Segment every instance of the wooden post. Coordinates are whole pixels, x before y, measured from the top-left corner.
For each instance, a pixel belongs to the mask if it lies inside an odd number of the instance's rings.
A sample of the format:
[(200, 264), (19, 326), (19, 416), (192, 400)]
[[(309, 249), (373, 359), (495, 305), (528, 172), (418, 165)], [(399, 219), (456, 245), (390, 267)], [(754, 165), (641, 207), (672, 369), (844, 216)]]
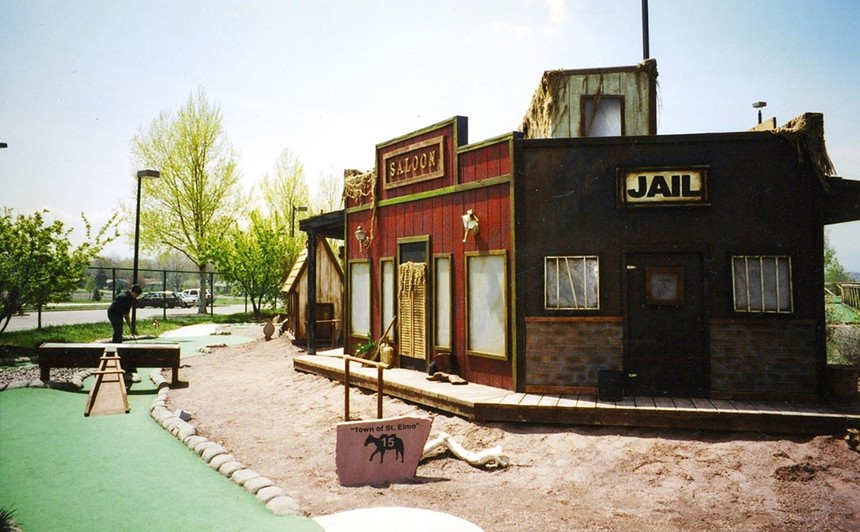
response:
[(349, 363), (352, 361), (357, 362), (365, 366), (372, 366), (377, 368), (377, 415), (380, 420), (383, 416), (383, 403), (382, 398), (384, 383), (383, 373), (384, 369), (390, 368), (388, 364), (380, 363), (346, 355), (343, 355), (344, 363), (344, 388), (345, 392), (344, 399), (344, 405), (345, 411), (344, 418), (345, 422), (350, 420), (349, 411), (349, 397), (350, 375)]
[(383, 417), (383, 374), (384, 368), (381, 366), (377, 366), (377, 418), (380, 419)]
[(350, 362), (348, 357), (344, 357), (345, 366), (344, 371), (344, 387), (345, 391), (344, 398), (344, 421), (350, 421), (349, 402), (350, 373), (349, 366)]

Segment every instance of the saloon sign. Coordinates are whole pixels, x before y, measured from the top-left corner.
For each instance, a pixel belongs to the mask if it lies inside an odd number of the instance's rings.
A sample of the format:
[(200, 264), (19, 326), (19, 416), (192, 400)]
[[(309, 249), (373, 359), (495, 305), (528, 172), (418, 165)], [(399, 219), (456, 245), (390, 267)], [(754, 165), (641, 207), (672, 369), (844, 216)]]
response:
[(444, 175), (444, 136), (439, 136), (434, 138), (406, 146), (392, 151), (383, 155), (383, 162), (382, 169), (384, 188), (393, 188), (440, 177)]
[(692, 167), (664, 169), (657, 168), (624, 170), (619, 170), (619, 202), (624, 205), (639, 205), (654, 206), (658, 205), (703, 204), (707, 202), (707, 169)]

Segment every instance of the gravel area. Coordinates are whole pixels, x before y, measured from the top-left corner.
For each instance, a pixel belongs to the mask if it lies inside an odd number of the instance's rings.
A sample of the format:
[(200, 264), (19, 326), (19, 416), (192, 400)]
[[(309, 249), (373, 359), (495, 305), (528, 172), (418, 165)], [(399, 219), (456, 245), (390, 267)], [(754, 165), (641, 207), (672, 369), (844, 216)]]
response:
[[(24, 387), (18, 384), (26, 382), (27, 386), (31, 386), (35, 383), (45, 386), (40, 379), (40, 369), (38, 365), (18, 365), (14, 366), (4, 365), (0, 367), (0, 391), (4, 390), (11, 385), (15, 384), (18, 387)], [(50, 385), (61, 385), (71, 383), (75, 374), (80, 372), (80, 369), (70, 368), (52, 368)], [(19, 359), (18, 363), (24, 362)], [(25, 362), (29, 363), (29, 359)]]

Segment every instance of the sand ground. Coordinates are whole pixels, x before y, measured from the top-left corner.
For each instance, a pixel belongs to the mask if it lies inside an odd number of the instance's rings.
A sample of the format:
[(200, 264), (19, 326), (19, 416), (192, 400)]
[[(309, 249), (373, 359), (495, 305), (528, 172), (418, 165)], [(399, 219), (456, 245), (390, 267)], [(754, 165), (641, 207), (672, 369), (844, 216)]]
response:
[[(185, 358), (181, 376), (190, 385), (170, 391), (170, 408), (189, 410), (200, 433), (226, 447), (243, 464), (274, 480), (298, 501), (304, 513), (313, 516), (366, 507), (405, 506), (442, 511), (468, 520), (489, 531), (639, 530), (860, 530), (860, 456), (837, 435), (792, 438), (767, 434), (473, 423), (459, 418), (429, 412), (395, 399), (385, 398), (385, 417), (418, 413), (433, 417), (432, 436), (444, 430), (471, 452), (499, 445), (510, 460), (507, 468), (487, 469), (473, 467), (440, 449), (420, 462), (415, 481), (388, 485), (344, 488), (339, 485), (335, 468), (336, 424), (343, 419), (343, 387), (335, 381), (294, 371), (291, 359), (302, 352), (284, 336), (267, 341), (261, 337), (248, 344), (212, 349), (210, 354)], [(376, 414), (376, 396), (353, 389), (350, 400), (352, 419), (373, 419)]]

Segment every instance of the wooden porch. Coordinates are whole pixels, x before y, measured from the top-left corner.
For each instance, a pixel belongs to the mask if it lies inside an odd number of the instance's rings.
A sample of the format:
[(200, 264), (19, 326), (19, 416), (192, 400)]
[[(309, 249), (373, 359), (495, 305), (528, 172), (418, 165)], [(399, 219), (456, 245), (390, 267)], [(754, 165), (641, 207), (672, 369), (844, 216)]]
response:
[[(602, 402), (593, 395), (551, 395), (518, 393), (479, 384), (455, 385), (447, 382), (431, 381), (421, 372), (397, 368), (384, 370), (384, 393), (414, 404), (481, 422), (514, 422), (565, 425), (585, 425), (707, 430), (745, 431), (749, 432), (816, 435), (842, 433), (848, 427), (860, 428), (860, 399), (844, 402), (809, 404), (778, 402), (755, 402), (735, 400), (715, 400), (698, 398), (626, 397), (620, 402)], [(319, 375), (342, 382), (344, 378), (344, 361), (337, 350), (315, 354), (294, 357), (295, 370)], [(377, 369), (350, 362), (350, 384), (371, 391), (377, 390)]]

